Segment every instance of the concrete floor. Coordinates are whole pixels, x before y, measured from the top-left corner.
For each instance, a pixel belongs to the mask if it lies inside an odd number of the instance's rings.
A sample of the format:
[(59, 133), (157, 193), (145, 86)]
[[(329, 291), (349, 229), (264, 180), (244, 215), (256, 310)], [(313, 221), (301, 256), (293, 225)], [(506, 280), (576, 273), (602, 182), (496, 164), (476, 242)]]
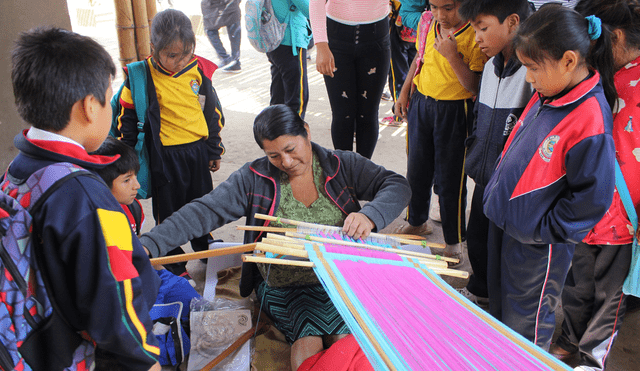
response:
[[(264, 155), (254, 141), (251, 129), (255, 115), (269, 104), (269, 87), (270, 83), (269, 64), (265, 55), (255, 51), (244, 38), (242, 45), (242, 71), (234, 75), (220, 71), (214, 73), (213, 82), (221, 101), (227, 123), (221, 134), (226, 150), (220, 170), (213, 175), (214, 186), (221, 183), (235, 170), (245, 163)], [(315, 71), (314, 58), (308, 64), (310, 95), (306, 118), (311, 128), (311, 139), (324, 147), (332, 148), (330, 129), (331, 114), (322, 76)], [(627, 314), (609, 360), (608, 370), (640, 370), (640, 347), (635, 339), (637, 338), (640, 312)], [(389, 127), (381, 125), (379, 139), (372, 161), (404, 175), (406, 171), (406, 131), (404, 127)], [(117, 63), (118, 49), (115, 28), (111, 21), (98, 23), (97, 27), (79, 27), (74, 31), (94, 37), (108, 49)], [(242, 241), (242, 233), (234, 228), (238, 225), (243, 225), (245, 220), (241, 220), (214, 231), (214, 236), (227, 242)], [(215, 54), (207, 38), (199, 35), (195, 53), (217, 62)], [(189, 263), (188, 269), (201, 286), (204, 279), (204, 265), (198, 261)], [(428, 239), (437, 242), (443, 242), (441, 230), (438, 223), (434, 223), (434, 233)], [(383, 101), (380, 107), (380, 119), (390, 115), (391, 103)], [(145, 231), (152, 227), (150, 202), (143, 202), (145, 212), (149, 217), (145, 226)], [(458, 279), (449, 282), (455, 287), (463, 287), (467, 282)], [(390, 230), (402, 220), (402, 214), (385, 230)], [(122, 81), (122, 76), (118, 76), (114, 81), (114, 92)], [(471, 270), (467, 262), (461, 269)], [(225, 33), (221, 38), (227, 42)], [(562, 321), (560, 312), (558, 323)], [(473, 189), (469, 183), (469, 190)]]

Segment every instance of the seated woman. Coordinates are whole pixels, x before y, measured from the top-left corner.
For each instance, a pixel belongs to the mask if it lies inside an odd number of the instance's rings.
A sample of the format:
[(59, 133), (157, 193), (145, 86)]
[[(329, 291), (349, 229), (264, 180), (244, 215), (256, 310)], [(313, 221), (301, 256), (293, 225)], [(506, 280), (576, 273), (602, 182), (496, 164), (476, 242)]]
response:
[[(314, 223), (343, 226), (343, 231), (354, 238), (365, 237), (374, 229), (382, 229), (396, 218), (406, 206), (410, 198), (410, 189), (404, 177), (386, 169), (353, 152), (328, 150), (310, 141), (309, 127), (294, 110), (283, 104), (266, 107), (256, 118), (254, 124), (254, 137), (267, 156), (244, 165), (210, 193), (187, 204), (141, 238), (142, 243), (154, 257), (165, 254), (172, 248), (245, 216), (249, 225), (265, 225), (269, 223), (253, 218), (256, 212)], [(269, 287), (255, 264), (244, 263), (239, 293), (246, 298), (255, 288), (259, 301), (264, 301), (263, 308), (292, 346), (291, 361), (293, 371), (308, 357), (324, 349), (323, 340), (328, 347), (349, 331), (342, 319), (319, 283), (284, 287)], [(257, 241), (262, 237), (262, 232), (246, 231), (245, 243)], [(361, 206), (359, 201), (370, 201)]]

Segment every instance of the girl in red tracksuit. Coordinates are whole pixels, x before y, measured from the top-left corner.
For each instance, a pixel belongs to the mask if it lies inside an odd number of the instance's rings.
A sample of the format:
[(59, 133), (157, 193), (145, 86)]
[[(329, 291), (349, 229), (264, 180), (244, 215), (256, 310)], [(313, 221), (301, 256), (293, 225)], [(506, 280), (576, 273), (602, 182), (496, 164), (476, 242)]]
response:
[(549, 348), (555, 326), (555, 313), (575, 247), (600, 220), (611, 203), (614, 190), (614, 166), (615, 152), (612, 131), (611, 105), (615, 100), (610, 34), (596, 17), (585, 17), (567, 7), (551, 4), (542, 7), (521, 25), (514, 40), (514, 49), (518, 58), (527, 69), (526, 79), (536, 91), (510, 135), (494, 172), (486, 188), (483, 201), (485, 214), (492, 223), (489, 235), (488, 285), (491, 314), (520, 334), (545, 349)]

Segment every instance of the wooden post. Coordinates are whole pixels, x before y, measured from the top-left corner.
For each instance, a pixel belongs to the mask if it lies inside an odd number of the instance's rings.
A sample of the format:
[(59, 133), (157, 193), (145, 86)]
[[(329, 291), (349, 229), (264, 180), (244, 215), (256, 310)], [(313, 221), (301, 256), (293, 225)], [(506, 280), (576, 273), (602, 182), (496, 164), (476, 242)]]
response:
[(138, 60), (137, 55), (135, 39), (135, 28), (133, 16), (132, 5), (130, 0), (114, 0), (116, 16), (116, 24), (119, 48), (120, 57), (119, 59), (122, 66), (123, 67), (130, 63), (134, 62)]
[(153, 19), (157, 12), (156, 0), (146, 0), (147, 15), (148, 19), (149, 29), (151, 28), (151, 24)]
[(135, 27), (136, 45), (138, 60), (144, 60), (151, 54), (150, 47), (149, 22), (147, 15), (147, 7), (146, 0), (132, 0), (132, 4)]

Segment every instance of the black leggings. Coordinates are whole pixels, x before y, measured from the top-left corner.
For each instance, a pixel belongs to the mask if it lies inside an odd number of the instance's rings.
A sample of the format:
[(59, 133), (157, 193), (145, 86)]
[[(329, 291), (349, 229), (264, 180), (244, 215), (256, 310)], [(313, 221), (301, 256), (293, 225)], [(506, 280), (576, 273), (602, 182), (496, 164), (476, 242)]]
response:
[(372, 24), (346, 25), (327, 18), (327, 30), (329, 46), (334, 57), (336, 70), (333, 77), (324, 77), (332, 112), (332, 125), (331, 130), (334, 149), (353, 150), (353, 135), (355, 130), (356, 140), (356, 152), (370, 159), (375, 149), (379, 131), (378, 112), (381, 98), (388, 75), (390, 64), (390, 45), (388, 19), (386, 18)]

